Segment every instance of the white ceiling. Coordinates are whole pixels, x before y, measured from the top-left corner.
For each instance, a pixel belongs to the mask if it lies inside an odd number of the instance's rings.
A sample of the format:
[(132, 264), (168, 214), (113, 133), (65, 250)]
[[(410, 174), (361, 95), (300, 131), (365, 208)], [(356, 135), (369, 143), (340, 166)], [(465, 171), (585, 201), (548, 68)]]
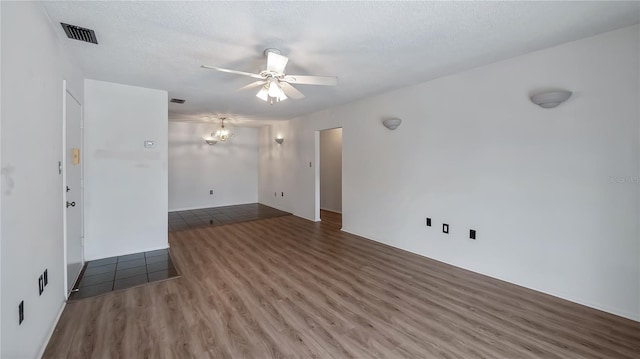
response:
[[(522, 54), (640, 22), (640, 2), (339, 2), (49, 2), (41, 4), (55, 24), (62, 22), (95, 29), (99, 46), (68, 39), (60, 26), (59, 33), (65, 45), (76, 58), (88, 78), (166, 90), (169, 96), (186, 99), (183, 105), (169, 104), (170, 118), (198, 119), (207, 116), (223, 115), (240, 120), (291, 118)], [(262, 70), (266, 62), (262, 51), (273, 46), (290, 58), (286, 73), (301, 75), (330, 75), (339, 77), (338, 87), (296, 85), (307, 97), (301, 100), (287, 100), (272, 106), (254, 97), (258, 89), (234, 92), (255, 79), (199, 68), (205, 64), (251, 72)]]

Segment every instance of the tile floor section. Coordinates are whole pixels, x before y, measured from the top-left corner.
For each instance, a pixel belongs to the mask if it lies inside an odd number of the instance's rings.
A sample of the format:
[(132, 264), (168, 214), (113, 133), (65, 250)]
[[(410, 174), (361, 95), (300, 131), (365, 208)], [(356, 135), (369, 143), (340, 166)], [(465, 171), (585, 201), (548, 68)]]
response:
[(228, 224), (282, 216), (291, 214), (268, 206), (257, 203), (249, 204), (219, 207), (192, 210), (169, 212), (168, 222), (170, 231), (174, 231), (200, 227), (212, 226)]
[(139, 253), (116, 257), (107, 258), (88, 262), (79, 282), (77, 286), (78, 291), (71, 294), (69, 300), (75, 300), (100, 295), (115, 290), (123, 289), (178, 276), (177, 272), (167, 249)]

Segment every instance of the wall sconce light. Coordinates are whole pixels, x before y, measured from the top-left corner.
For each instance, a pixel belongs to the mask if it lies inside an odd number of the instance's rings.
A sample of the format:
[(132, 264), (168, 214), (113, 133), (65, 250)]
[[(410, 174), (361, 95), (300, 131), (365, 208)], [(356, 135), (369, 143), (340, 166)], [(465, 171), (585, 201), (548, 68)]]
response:
[(529, 98), (533, 103), (543, 108), (554, 108), (558, 106), (567, 100), (572, 96), (572, 91), (561, 90), (559, 91), (551, 91), (541, 92), (533, 95)]
[(402, 120), (398, 118), (389, 118), (383, 120), (383, 125), (390, 130), (394, 130), (401, 124)]
[(208, 145), (212, 146), (216, 144), (217, 144), (218, 141), (210, 139), (206, 139), (205, 141)]
[(275, 141), (276, 142), (279, 144), (282, 144), (284, 142), (284, 138), (278, 137), (280, 138), (276, 138)]

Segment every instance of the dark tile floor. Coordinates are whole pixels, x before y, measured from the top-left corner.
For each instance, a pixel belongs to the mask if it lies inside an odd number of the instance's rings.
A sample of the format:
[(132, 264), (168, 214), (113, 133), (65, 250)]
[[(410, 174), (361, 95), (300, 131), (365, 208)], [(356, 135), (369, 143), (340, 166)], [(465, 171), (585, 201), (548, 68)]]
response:
[(267, 206), (257, 203), (249, 204), (219, 207), (192, 210), (169, 212), (168, 222), (170, 231), (174, 231), (200, 227), (221, 225), (242, 222), (288, 215), (289, 213)]
[(76, 286), (77, 291), (72, 293), (68, 300), (81, 299), (106, 293), (115, 290), (123, 289), (178, 276), (178, 274), (167, 249), (137, 253), (123, 256), (106, 258), (87, 262), (83, 272)]

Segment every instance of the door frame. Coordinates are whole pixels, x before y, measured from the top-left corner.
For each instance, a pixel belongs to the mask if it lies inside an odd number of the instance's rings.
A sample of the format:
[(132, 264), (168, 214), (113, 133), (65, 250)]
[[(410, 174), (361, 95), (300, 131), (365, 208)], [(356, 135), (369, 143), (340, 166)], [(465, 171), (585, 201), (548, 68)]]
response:
[[(314, 210), (315, 222), (321, 221), (320, 214), (320, 196), (321, 198), (320, 189), (320, 173), (321, 169), (320, 160), (320, 134), (322, 131), (338, 129), (339, 128), (343, 130), (342, 145), (341, 155), (342, 161), (342, 174), (341, 179), (342, 183), (341, 185), (344, 189), (344, 146), (344, 127), (340, 125), (337, 126), (315, 130), (314, 137), (314, 160), (316, 164), (314, 171)], [(343, 206), (344, 203), (343, 199), (345, 195), (341, 195), (341, 203)], [(344, 223), (344, 209), (341, 214), (342, 216), (342, 223)]]
[(69, 275), (67, 267), (67, 220), (66, 195), (67, 173), (66, 175), (67, 163), (67, 108), (66, 104), (67, 96), (69, 96), (79, 104), (80, 108), (80, 200), (80, 227), (82, 251), (82, 264), (84, 265), (85, 261), (84, 256), (84, 163), (83, 159), (84, 153), (84, 121), (83, 104), (69, 90), (67, 86), (67, 81), (63, 79), (62, 104), (63, 108), (62, 123), (62, 160), (61, 164), (62, 184), (61, 190), (63, 195), (63, 199), (61, 203), (63, 210), (63, 252), (64, 292), (65, 299), (68, 299), (70, 293), (73, 288), (68, 288), (68, 277)]

